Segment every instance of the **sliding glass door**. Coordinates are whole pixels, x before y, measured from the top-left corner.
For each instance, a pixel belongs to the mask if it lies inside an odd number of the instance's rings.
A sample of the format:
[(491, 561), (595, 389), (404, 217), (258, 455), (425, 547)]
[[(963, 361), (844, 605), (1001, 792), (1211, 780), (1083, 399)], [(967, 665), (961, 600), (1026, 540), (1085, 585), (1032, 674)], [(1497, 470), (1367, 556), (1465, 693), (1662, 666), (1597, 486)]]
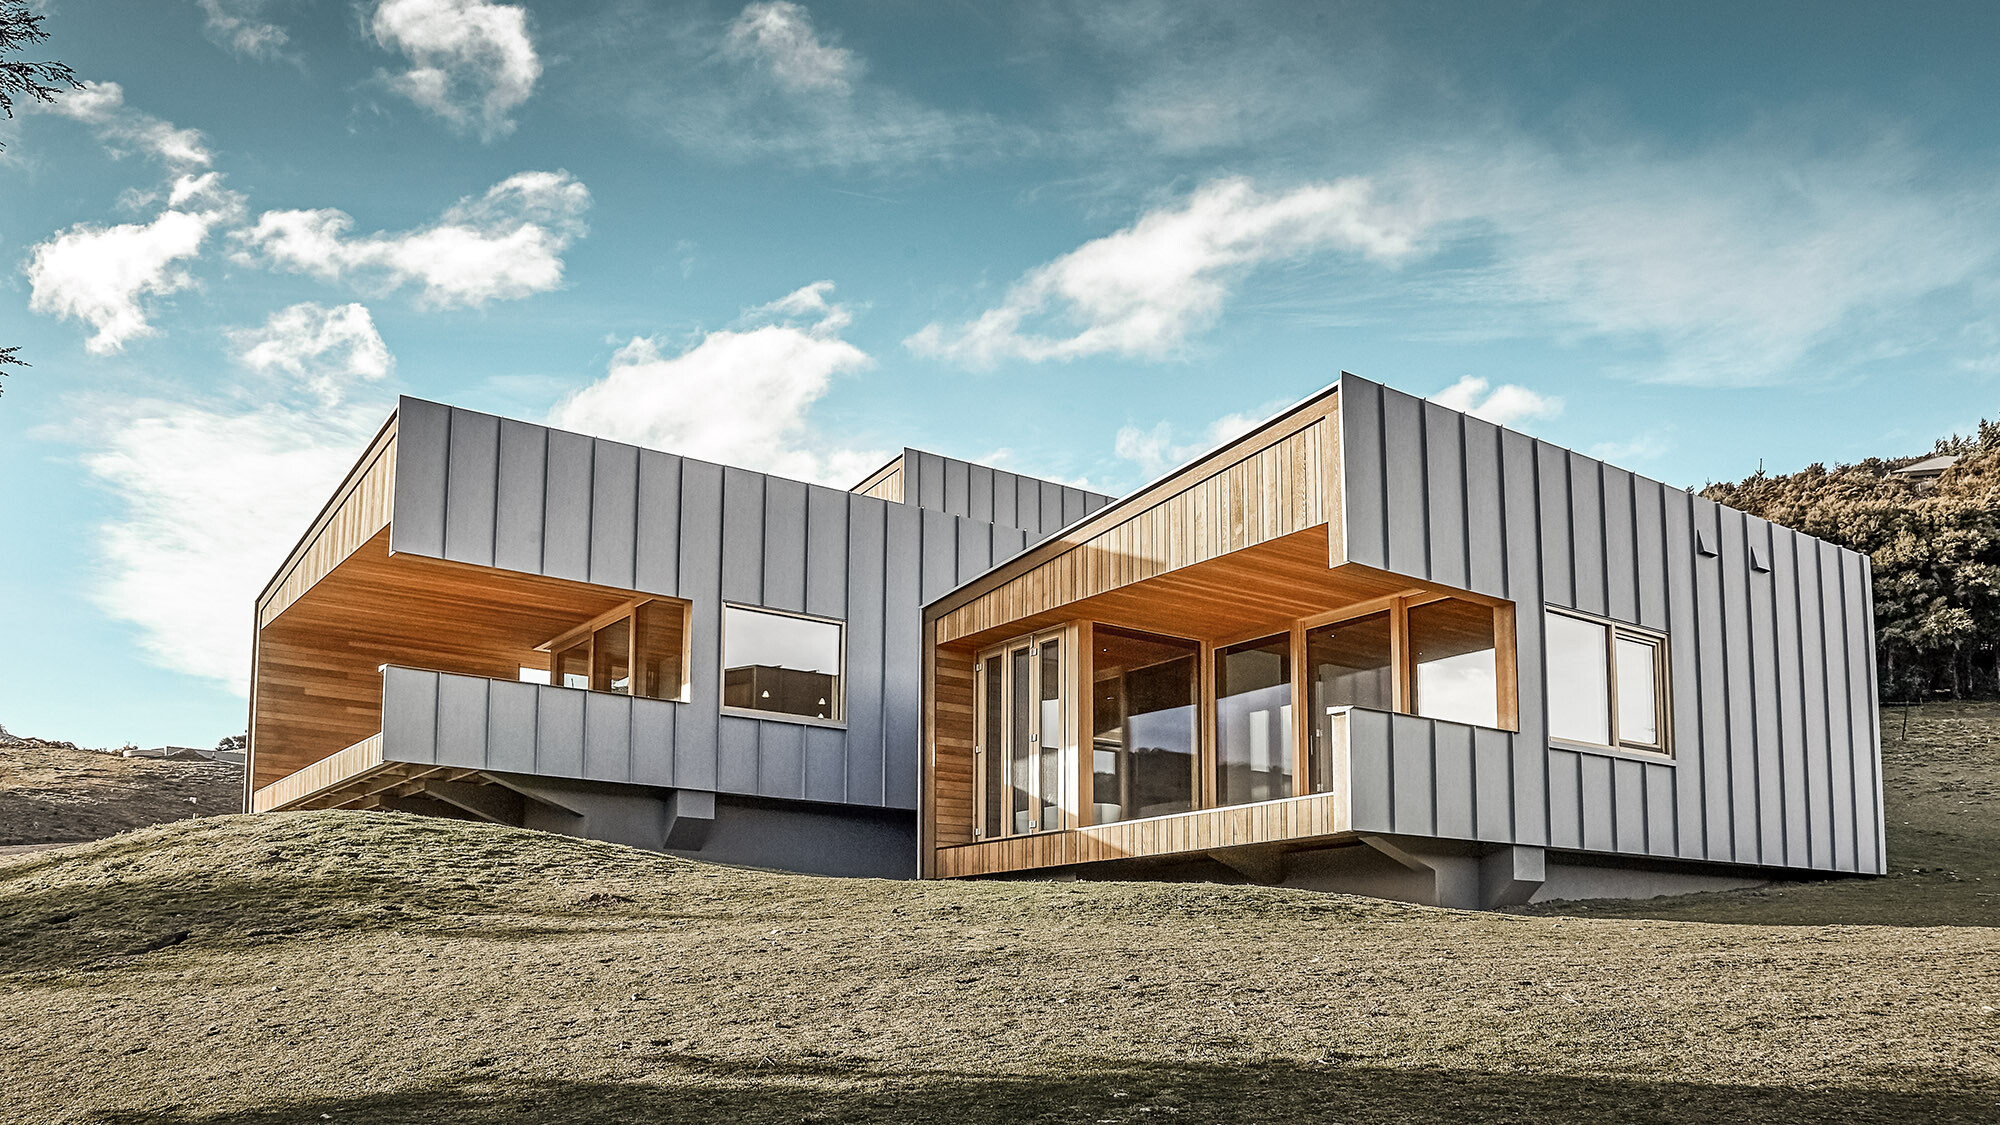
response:
[(1003, 645), (980, 654), (977, 664), (977, 726), (975, 748), (979, 775), (977, 824), (981, 838), (1015, 836), (1067, 827), (1067, 748), (1070, 743), (1070, 711), (1065, 687), (1070, 658), (1061, 632), (1052, 632)]

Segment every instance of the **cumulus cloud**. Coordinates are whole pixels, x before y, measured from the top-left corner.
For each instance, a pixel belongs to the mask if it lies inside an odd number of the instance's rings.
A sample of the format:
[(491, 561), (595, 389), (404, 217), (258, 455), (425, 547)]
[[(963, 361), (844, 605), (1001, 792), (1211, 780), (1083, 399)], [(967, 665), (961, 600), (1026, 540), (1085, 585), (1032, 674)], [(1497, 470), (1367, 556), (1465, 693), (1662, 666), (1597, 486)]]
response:
[(338, 402), (348, 387), (385, 378), (393, 366), (393, 359), (366, 306), (356, 303), (329, 308), (308, 301), (274, 312), (262, 326), (228, 333), (238, 363), (250, 370), (273, 378), (288, 379), (304, 386), (326, 403)]
[(123, 506), (100, 530), (101, 579), (94, 598), (109, 615), (136, 626), (141, 650), (161, 667), (213, 680), (245, 694), (249, 665), (248, 624), (254, 597), (393, 406), (370, 388), (393, 363), (362, 306), (326, 309), (303, 305), (279, 311), (262, 328), (233, 336), (238, 361), (258, 374), (255, 382), (221, 387), (208, 398), (86, 400), (73, 435), (92, 448), (82, 461), (91, 478)]
[(1560, 414), (1564, 403), (1560, 397), (1541, 394), (1516, 384), (1493, 385), (1484, 378), (1466, 375), (1449, 387), (1431, 396), (1434, 402), (1502, 426), (1513, 426), (1529, 419), (1552, 418)]
[(370, 32), (381, 47), (403, 53), (413, 64), (403, 73), (385, 76), (390, 88), (462, 131), (472, 132), (489, 141), (512, 132), (515, 126), (510, 114), (528, 99), (543, 69), (522, 7), (477, 0), (382, 0), (371, 19)]
[(1000, 304), (961, 326), (930, 324), (904, 341), (914, 353), (982, 369), (1011, 358), (1034, 362), (1104, 355), (1159, 359), (1179, 353), (1191, 335), (1212, 325), (1241, 278), (1258, 265), (1316, 252), (1342, 251), (1383, 263), (1394, 263), (1413, 252), (1425, 225), (1421, 206), (1383, 201), (1369, 180), (1351, 179), (1309, 185), (1279, 194), (1266, 194), (1241, 178), (1211, 182), (1180, 203), (1149, 211), (1128, 228), (1092, 241), (1028, 273), (1010, 288)]
[(839, 335), (851, 320), (849, 309), (828, 300), (833, 283), (822, 281), (749, 312), (738, 326), (706, 333), (691, 346), (679, 349), (657, 338), (636, 337), (616, 351), (603, 378), (565, 399), (550, 414), (554, 426), (805, 480), (846, 486), (887, 460), (886, 452), (840, 448), (812, 433), (809, 411), (828, 392), (835, 377), (869, 367), (871, 358)]
[(194, 280), (185, 265), (196, 258), (213, 227), (240, 220), (243, 213), (242, 197), (222, 187), (220, 173), (179, 176), (170, 190), (168, 207), (148, 222), (103, 226), (86, 223), (74, 225), (32, 248), (25, 269), (31, 287), (30, 308), (37, 313), (82, 321), (94, 330), (85, 347), (95, 355), (120, 352), (130, 340), (158, 333), (149, 320), (153, 300), (193, 286)]
[(90, 82), (85, 89), (66, 94), (47, 107), (44, 111), (89, 124), (115, 156), (137, 151), (159, 159), (173, 172), (186, 173), (211, 165), (213, 155), (199, 130), (178, 128), (168, 122), (126, 105), (123, 87), (114, 81)]
[(347, 283), (371, 292), (385, 293), (410, 284), (418, 289), (418, 302), (428, 307), (480, 306), (495, 300), (514, 299), (560, 287), (563, 277), (563, 254), (586, 230), (582, 219), (591, 202), (587, 188), (564, 171), (518, 173), (477, 197), (468, 197), (447, 210), (436, 224), (411, 231), (354, 236), (352, 216), (335, 209), (262, 212), (254, 225), (234, 233), (240, 261)]
[(1205, 426), (1200, 439), (1184, 444), (1176, 440), (1175, 426), (1163, 420), (1148, 430), (1129, 424), (1120, 428), (1114, 439), (1114, 452), (1117, 457), (1133, 462), (1147, 479), (1159, 477), (1168, 469), (1187, 462), (1248, 432), (1264, 420), (1266, 415), (1238, 412), (1224, 415)]
[(211, 41), (237, 54), (261, 60), (288, 58), (284, 50), (290, 37), (284, 28), (263, 18), (270, 0), (196, 0), (204, 16), (204, 32)]

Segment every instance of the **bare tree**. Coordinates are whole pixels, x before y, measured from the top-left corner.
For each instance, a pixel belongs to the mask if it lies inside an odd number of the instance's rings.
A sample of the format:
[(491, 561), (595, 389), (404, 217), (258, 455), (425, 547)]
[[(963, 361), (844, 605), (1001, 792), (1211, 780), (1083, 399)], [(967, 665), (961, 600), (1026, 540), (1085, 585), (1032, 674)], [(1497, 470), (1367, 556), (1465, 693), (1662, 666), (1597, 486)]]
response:
[[(52, 103), (60, 92), (81, 89), (82, 85), (68, 65), (56, 61), (34, 62), (11, 58), (27, 47), (44, 41), (49, 37), (42, 27), (44, 17), (29, 12), (25, 0), (0, 0), (0, 110), (9, 119), (13, 118), (16, 97), (36, 102)], [(31, 366), (19, 357), (19, 346), (0, 346), (0, 377), (4, 377), (9, 367), (25, 368)]]

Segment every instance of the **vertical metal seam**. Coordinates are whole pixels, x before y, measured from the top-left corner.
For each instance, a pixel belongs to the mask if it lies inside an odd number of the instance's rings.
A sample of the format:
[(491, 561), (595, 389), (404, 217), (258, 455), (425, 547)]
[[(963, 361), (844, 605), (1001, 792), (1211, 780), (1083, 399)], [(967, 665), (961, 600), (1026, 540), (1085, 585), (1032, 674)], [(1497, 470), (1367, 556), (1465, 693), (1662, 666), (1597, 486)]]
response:
[(584, 572), (586, 581), (590, 580), (594, 558), (596, 475), (595, 477), (597, 441), (593, 438), (590, 442), (590, 453), (586, 477), (586, 494), (584, 508), (586, 524), (583, 540), (585, 551), (585, 563)]
[(501, 436), (504, 431), (504, 421), (496, 424), (495, 431), (495, 450), (493, 476), (493, 509), (489, 526), (490, 532), (489, 552), (485, 562), (489, 565), (498, 567), (498, 520), (501, 503), (501, 469), (502, 463)]
[(1455, 413), (1455, 422), (1457, 431), (1456, 458), (1458, 470), (1459, 509), (1461, 541), (1461, 557), (1458, 561), (1463, 582), (1469, 588), (1472, 583), (1472, 535), (1470, 515), (1470, 476), (1466, 440), (1467, 415)]
[(436, 548), (437, 558), (448, 558), (451, 499), (451, 460), (453, 419), (456, 412), (455, 408), (446, 407), (445, 412), (444, 439), (441, 479), (440, 537)]
[(1392, 538), (1390, 532), (1390, 496), (1387, 415), (1388, 390), (1377, 385), (1374, 389), (1376, 428), (1375, 453), (1378, 489), (1380, 494), (1379, 519), (1382, 552), (1379, 558), (1384, 569), (1388, 569), (1392, 548)]
[(1792, 561), (1793, 629), (1800, 642), (1800, 656), (1796, 670), (1800, 695), (1800, 728), (1796, 733), (1802, 749), (1801, 762), (1803, 770), (1800, 780), (1803, 796), (1805, 829), (1804, 842), (1805, 867), (1812, 867), (1816, 837), (1813, 820), (1814, 797), (1810, 766), (1811, 747), (1810, 736), (1811, 721), (1806, 712), (1805, 698), (1807, 683), (1803, 628), (1803, 597), (1799, 556), (1799, 534), (1789, 533), (1787, 539)]
[(1860, 793), (1856, 759), (1861, 749), (1856, 745), (1854, 715), (1857, 704), (1854, 690), (1853, 661), (1853, 628), (1849, 612), (1850, 595), (1847, 580), (1849, 553), (1836, 548), (1836, 562), (1840, 573), (1841, 645), (1843, 679), (1845, 684), (1847, 711), (1845, 722), (1848, 748), (1847, 765), (1850, 779), (1849, 808), (1854, 844), (1855, 870), (1860, 871), (1862, 850), (1859, 819)]

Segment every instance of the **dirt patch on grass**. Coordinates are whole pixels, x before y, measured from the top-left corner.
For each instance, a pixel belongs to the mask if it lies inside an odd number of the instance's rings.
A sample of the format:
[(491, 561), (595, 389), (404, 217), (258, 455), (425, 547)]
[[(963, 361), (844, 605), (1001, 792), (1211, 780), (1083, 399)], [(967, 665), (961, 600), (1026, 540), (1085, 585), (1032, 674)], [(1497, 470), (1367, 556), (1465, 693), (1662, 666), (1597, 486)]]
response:
[(0, 747), (0, 846), (87, 841), (163, 822), (238, 812), (242, 809), (242, 773), (240, 767), (204, 760), (126, 758), (101, 752), (45, 746)]
[(786, 876), (699, 864), (607, 845), (481, 825), (380, 814), (320, 812), (198, 821), (0, 862), (0, 1062), (16, 1115), (26, 1121), (189, 1124), (306, 1122), (942, 1121), (1775, 1121), (1992, 1122), (2000, 1104), (2000, 931), (1975, 927), (1755, 926), (1462, 913), (1323, 894), (1240, 887), (1110, 883), (907, 883)]

